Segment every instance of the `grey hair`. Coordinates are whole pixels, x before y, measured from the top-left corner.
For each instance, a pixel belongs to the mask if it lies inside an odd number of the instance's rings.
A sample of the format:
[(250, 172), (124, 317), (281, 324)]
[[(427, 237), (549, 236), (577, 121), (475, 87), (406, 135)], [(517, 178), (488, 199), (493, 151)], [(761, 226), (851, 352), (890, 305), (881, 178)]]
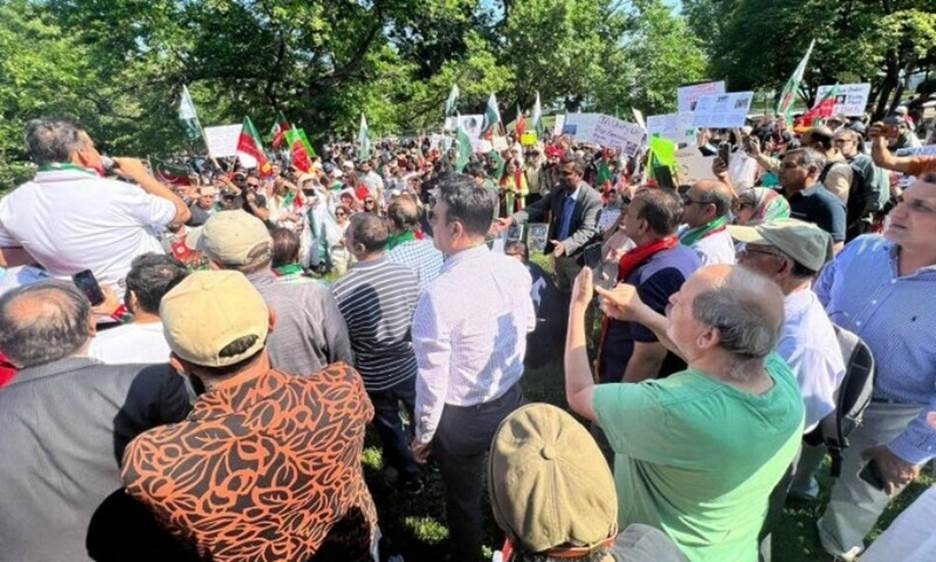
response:
[(43, 118), (30, 120), (27, 124), (25, 132), (25, 140), (30, 157), (37, 165), (68, 161), (71, 153), (85, 147), (86, 140), (80, 134), (83, 129), (75, 122), (62, 118)]
[(779, 339), (784, 319), (783, 312), (783, 296), (778, 286), (765, 276), (741, 267), (735, 267), (719, 286), (696, 296), (693, 302), (693, 315), (699, 322), (718, 329), (720, 336), (720, 347), (735, 358), (728, 374), (736, 380), (745, 380), (762, 367), (765, 357), (774, 350)]
[(85, 295), (70, 283), (59, 281), (46, 281), (17, 288), (6, 293), (0, 299), (0, 348), (17, 367), (24, 368), (49, 363), (74, 354), (88, 341), (90, 334), (91, 304)]

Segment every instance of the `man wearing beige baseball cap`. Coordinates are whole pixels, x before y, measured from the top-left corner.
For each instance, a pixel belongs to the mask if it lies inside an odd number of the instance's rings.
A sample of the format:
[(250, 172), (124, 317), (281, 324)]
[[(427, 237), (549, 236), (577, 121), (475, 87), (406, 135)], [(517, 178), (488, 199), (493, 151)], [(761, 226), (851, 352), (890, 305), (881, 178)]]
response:
[(739, 226), (728, 226), (729, 232), (734, 239), (745, 244), (738, 253), (739, 264), (771, 278), (780, 288), (784, 295), (784, 322), (776, 352), (786, 360), (796, 376), (803, 394), (805, 413), (804, 432), (809, 432), (817, 426), (820, 420), (835, 409), (835, 392), (844, 377), (845, 370), (843, 357), (832, 325), (821, 303), (811, 289), (812, 281), (827, 261), (833, 257), (831, 236), (816, 225), (795, 219), (779, 219), (753, 227)]
[(198, 271), (190, 275), (161, 299), (160, 314), (172, 354), (170, 362), (178, 371), (201, 382), (205, 389), (184, 421), (151, 429), (134, 439), (124, 453), (121, 478), (129, 494), (150, 509), (163, 526), (195, 547), (201, 557), (228, 560), (287, 561), (304, 562), (333, 542), (340, 544), (346, 560), (366, 560), (379, 535), (375, 508), (364, 479), (360, 461), (366, 425), (374, 414), (359, 375), (347, 364), (333, 364), (307, 378), (293, 377), (272, 368), (265, 344), (276, 321), (260, 294), (241, 273), (232, 271)]
[(618, 506), (612, 474), (597, 445), (587, 430), (568, 413), (552, 405), (537, 403), (521, 407), (503, 420), (494, 436), (490, 450), (489, 475), (491, 504), (495, 519), (507, 538), (503, 551), (503, 562), (549, 561), (630, 562), (683, 562), (688, 560), (662, 531), (646, 525), (632, 524), (619, 534), (617, 524)]
[(265, 224), (255, 216), (240, 210), (218, 212), (209, 219), (201, 230), (195, 246), (209, 258), (214, 268), (239, 271), (255, 286), (277, 318), (277, 330), (269, 336), (269, 351), (272, 365), (280, 371), (299, 376), (307, 376), (329, 364), (341, 361), (353, 364), (350, 342), (345, 322), (331, 293), (317, 283), (302, 283), (280, 282), (272, 271), (273, 240)]

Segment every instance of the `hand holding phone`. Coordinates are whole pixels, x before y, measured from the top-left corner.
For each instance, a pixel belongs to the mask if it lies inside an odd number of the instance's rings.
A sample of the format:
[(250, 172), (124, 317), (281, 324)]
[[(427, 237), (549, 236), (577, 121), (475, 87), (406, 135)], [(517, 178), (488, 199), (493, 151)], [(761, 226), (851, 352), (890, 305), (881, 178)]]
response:
[(105, 296), (99, 284), (91, 270), (87, 269), (72, 275), (73, 282), (85, 295), (94, 307), (104, 302)]

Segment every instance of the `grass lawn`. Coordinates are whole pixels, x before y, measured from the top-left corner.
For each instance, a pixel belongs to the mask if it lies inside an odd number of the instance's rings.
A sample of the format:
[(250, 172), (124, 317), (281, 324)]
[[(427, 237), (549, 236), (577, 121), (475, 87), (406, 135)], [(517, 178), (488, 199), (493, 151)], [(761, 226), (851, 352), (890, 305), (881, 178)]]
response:
[[(439, 561), (447, 551), (445, 541), (448, 535), (444, 511), (444, 489), (439, 474), (430, 468), (425, 469), (426, 487), (420, 495), (412, 497), (394, 488), (383, 471), (380, 447), (374, 432), (369, 434), (364, 457), (366, 477), (378, 508), (382, 533), (392, 541), (394, 549), (402, 553), (407, 561)], [(784, 517), (773, 537), (774, 560), (785, 562), (831, 561), (818, 544), (815, 523), (828, 499), (829, 482), (828, 467), (824, 466), (820, 478), (824, 488), (820, 503), (808, 504), (788, 500), (785, 510)], [(538, 353), (549, 352), (553, 358), (544, 367), (527, 370), (522, 381), (524, 394), (528, 402), (543, 401), (565, 408), (561, 349), (527, 351)], [(884, 514), (870, 536), (873, 540), (914, 499), (933, 484), (932, 471), (927, 468), (924, 476), (910, 486)], [(502, 538), (487, 509), (487, 544), (491, 549), (500, 547)], [(486, 559), (490, 560), (490, 550), (485, 548)], [(536, 259), (545, 268), (550, 264)]]

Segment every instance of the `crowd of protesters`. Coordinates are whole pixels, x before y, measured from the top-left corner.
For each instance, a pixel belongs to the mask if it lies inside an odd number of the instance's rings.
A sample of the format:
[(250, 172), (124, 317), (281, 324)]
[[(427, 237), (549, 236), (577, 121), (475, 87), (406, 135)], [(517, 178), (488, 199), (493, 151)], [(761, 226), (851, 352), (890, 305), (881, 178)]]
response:
[[(711, 176), (682, 184), (680, 177), (647, 179), (645, 159), (550, 134), (527, 146), (508, 136), (506, 151), (476, 152), (459, 173), (455, 148), (427, 137), (383, 140), (367, 151), (351, 143), (332, 143), (305, 173), (278, 157), (267, 174), (229, 161), (199, 161), (188, 179), (169, 186), (137, 159), (102, 157), (88, 131), (66, 119), (31, 120), (24, 135), (37, 175), (0, 200), (0, 457), (0, 542), (3, 560), (400, 560), (403, 556), (385, 535), (361, 465), (366, 429), (372, 424), (383, 451), (384, 474), (402, 504), (420, 493), (433, 469), (441, 476), (452, 561), (479, 562), (485, 540), (484, 518), (491, 513), (503, 535), (502, 561), (770, 561), (770, 537), (787, 496), (818, 502), (817, 472), (827, 453), (834, 459), (830, 499), (816, 525), (822, 549), (841, 560), (856, 560), (878, 518), (936, 454), (936, 307), (927, 304), (936, 292), (936, 156), (896, 156), (896, 149), (921, 144), (905, 111), (881, 123), (837, 116), (801, 132), (772, 117), (735, 130), (702, 130), (693, 149), (713, 158)], [(936, 514), (934, 495), (927, 492), (879, 539), (922, 561), (935, 551), (924, 524)], [(564, 366), (565, 404), (527, 404), (520, 386), (526, 367), (551, 362)], [(856, 417), (845, 448), (829, 431)], [(892, 549), (874, 544), (862, 560), (887, 560)], [(549, 258), (552, 275), (529, 259), (540, 250)], [(865, 389), (867, 401), (845, 400)], [(546, 239), (531, 236), (538, 223)]]

